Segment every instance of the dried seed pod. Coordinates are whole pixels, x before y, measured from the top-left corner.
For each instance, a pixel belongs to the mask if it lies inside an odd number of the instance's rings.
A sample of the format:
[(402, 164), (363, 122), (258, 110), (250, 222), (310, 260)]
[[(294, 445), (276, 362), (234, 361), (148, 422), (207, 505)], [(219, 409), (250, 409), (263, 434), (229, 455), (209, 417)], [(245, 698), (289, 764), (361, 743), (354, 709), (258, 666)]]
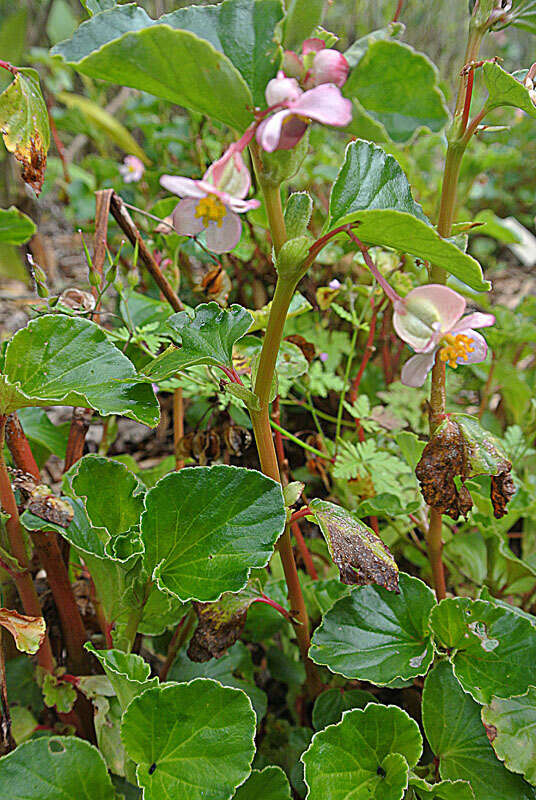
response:
[(223, 426), (222, 431), (223, 439), (226, 447), (230, 455), (240, 456), (251, 446), (252, 438), (250, 431), (242, 426), (232, 424), (231, 422)]

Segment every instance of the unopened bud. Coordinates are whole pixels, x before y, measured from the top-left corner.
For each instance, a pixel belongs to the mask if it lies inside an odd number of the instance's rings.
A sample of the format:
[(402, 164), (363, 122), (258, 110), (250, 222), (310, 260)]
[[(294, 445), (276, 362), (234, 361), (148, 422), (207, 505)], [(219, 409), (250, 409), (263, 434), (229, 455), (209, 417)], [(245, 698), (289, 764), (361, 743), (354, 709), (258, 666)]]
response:
[(295, 78), (289, 78), (285, 77), (284, 73), (280, 71), (277, 77), (269, 81), (265, 93), (267, 104), (270, 106), (281, 104), (297, 100), (302, 93)]
[(113, 283), (115, 280), (117, 275), (118, 265), (116, 264), (112, 264), (105, 274), (105, 280), (107, 284)]
[(100, 287), (101, 281), (101, 277), (99, 273), (90, 265), (88, 278), (90, 285), (97, 288)]
[(304, 70), (302, 61), (298, 55), (294, 51), (286, 50), (283, 55), (282, 69), (287, 78), (294, 78), (299, 80), (302, 76)]
[(343, 86), (347, 79), (349, 71), (349, 65), (343, 54), (336, 50), (330, 49), (323, 49), (316, 53), (308, 78), (308, 85), (313, 86), (328, 83), (332, 83), (339, 87)]
[(34, 260), (30, 253), (27, 257), (35, 283), (36, 293), (40, 298), (45, 299), (50, 296), (50, 292), (48, 288), (46, 273)]

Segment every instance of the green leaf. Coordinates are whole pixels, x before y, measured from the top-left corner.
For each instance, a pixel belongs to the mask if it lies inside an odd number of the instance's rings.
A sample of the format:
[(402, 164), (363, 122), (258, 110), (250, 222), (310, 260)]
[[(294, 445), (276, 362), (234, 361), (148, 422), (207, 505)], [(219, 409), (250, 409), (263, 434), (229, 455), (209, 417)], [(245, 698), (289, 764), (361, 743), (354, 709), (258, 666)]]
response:
[(140, 656), (132, 653), (128, 654), (116, 649), (96, 650), (92, 643), (86, 643), (85, 648), (97, 658), (110, 681), (123, 711), (127, 708), (132, 699), (143, 693), (146, 689), (158, 686), (158, 678), (150, 678), (150, 665)]
[(127, 559), (133, 554), (118, 551), (116, 540), (131, 531), (137, 536), (137, 531), (132, 531), (138, 526), (144, 507), (145, 488), (134, 474), (122, 463), (111, 459), (95, 455), (86, 455), (77, 462), (65, 476), (67, 482), (73, 495), (82, 501), (91, 527), (87, 530), (88, 540), (83, 540), (76, 534), (81, 530), (74, 519), (75, 527), (67, 529), (66, 536), (76, 547), (96, 556), (111, 558), (122, 561)]
[(147, 165), (150, 161), (143, 150), (125, 126), (121, 124), (115, 116), (106, 111), (102, 106), (83, 96), (67, 92), (58, 92), (55, 98), (70, 109), (74, 109), (82, 115), (84, 119), (92, 123), (120, 148), (126, 153), (134, 155)]
[(435, 602), (433, 593), (423, 582), (404, 573), (399, 574), (400, 595), (390, 592), (382, 587), (368, 586), (354, 588), (350, 595), (339, 600), (325, 615), (321, 625), (315, 632), (310, 653), (311, 659), (316, 663), (327, 666), (330, 670), (351, 679), (367, 680), (378, 685), (385, 685), (397, 678), (409, 679), (426, 673), (433, 659), (433, 649), (428, 628), (428, 616)]
[(345, 96), (351, 98), (355, 97), (373, 119), (384, 125), (390, 137), (397, 142), (407, 141), (418, 130), (423, 127), (436, 132), (441, 130), (449, 118), (443, 95), (439, 87), (437, 69), (429, 59), (408, 45), (393, 41), (379, 39), (370, 45), (351, 73), (344, 87)]
[(475, 800), (471, 785), (465, 781), (440, 781), (434, 784), (430, 784), (424, 779), (414, 775), (410, 775), (409, 782), (409, 786), (413, 788), (418, 800)]
[(145, 549), (144, 559), (146, 567), (161, 588), (183, 601), (195, 599), (205, 602), (217, 600), (225, 591), (237, 592), (245, 586), (251, 569), (265, 566), (273, 551), (274, 544), (283, 531), (286, 517), (282, 492), (279, 484), (256, 471), (223, 465), (210, 467), (187, 468), (162, 478), (147, 494), (141, 528)]
[(233, 305), (228, 309), (223, 309), (214, 302), (197, 306), (193, 317), (187, 312), (180, 312), (170, 317), (168, 326), (174, 339), (181, 344), (181, 348), (171, 347), (159, 356), (145, 368), (145, 373), (155, 381), (167, 379), (185, 367), (203, 364), (232, 368), (233, 364), (232, 357), (233, 345), (246, 333), (253, 319), (247, 310), (238, 305)]
[(61, 459), (65, 458), (66, 446), (68, 438), (70, 423), (54, 425), (43, 409), (29, 407), (18, 412), (19, 420), (26, 436), (30, 442), (31, 448), (38, 462), (44, 463), (52, 452)]
[(336, 227), (341, 220), (358, 211), (377, 209), (391, 209), (409, 214), (430, 225), (420, 205), (414, 201), (409, 183), (401, 167), (394, 157), (372, 142), (358, 140), (347, 145), (344, 161), (332, 190), (330, 200), (330, 228)]
[(284, 772), (279, 766), (266, 766), (263, 770), (253, 770), (247, 780), (241, 785), (233, 796), (233, 800), (265, 800), (291, 800), (291, 789), (287, 778)]
[(0, 243), (15, 245), (19, 245), (28, 241), (35, 233), (37, 229), (32, 220), (26, 215), (13, 206), (8, 209), (0, 209)]
[(6, 148), (22, 165), (22, 179), (39, 194), (43, 183), (48, 149), (50, 141), (50, 133), (47, 108), (40, 89), (39, 76), (36, 70), (28, 68), (17, 69), (13, 80), (0, 96), (0, 128)]
[(520, 109), (530, 116), (536, 119), (536, 107), (522, 81), (526, 75), (524, 71), (513, 74), (508, 73), (498, 64), (494, 62), (485, 62), (483, 66), (484, 78), (489, 94), (485, 107), (489, 110), (504, 106), (509, 106)]
[(378, 800), (401, 800), (407, 785), (408, 767), (416, 764), (422, 752), (422, 739), (417, 723), (403, 710), (395, 706), (385, 706), (370, 704), (363, 710), (357, 709), (344, 714), (341, 722), (315, 734), (309, 747), (302, 757), (305, 768), (305, 780), (309, 789), (308, 800), (366, 800), (374, 798)]
[(422, 708), (424, 730), (431, 747), (439, 761), (439, 773), (443, 780), (466, 780), (470, 782), (476, 800), (535, 800), (536, 791), (519, 776), (509, 772), (497, 758), (490, 744), (480, 717), (480, 707), (463, 691), (455, 677), (449, 662), (441, 661), (427, 676), (424, 687)]
[(81, 0), (82, 5), (86, 10), (90, 16), (97, 13), (114, 7), (115, 3), (115, 0)]
[(60, 737), (55, 736), (32, 740), (22, 744), (9, 754), (0, 759), (0, 796), (14, 800), (95, 800), (115, 800), (116, 796), (103, 759), (98, 750), (87, 742), (74, 737)]
[(391, 591), (398, 591), (398, 568), (392, 555), (379, 536), (350, 512), (340, 506), (324, 500), (314, 499), (309, 504), (313, 516), (321, 530), (333, 561), (339, 569), (341, 581), (346, 584), (366, 585), (371, 583), (380, 585)]
[[(333, 187), (330, 202), (329, 230), (353, 222), (358, 222), (357, 235), (365, 244), (382, 246), (405, 252), (443, 267), (450, 273), (477, 291), (487, 291), (491, 285), (483, 279), (481, 267), (475, 259), (463, 252), (452, 242), (441, 237), (425, 220), (424, 216), (412, 199), (408, 183), (399, 167), (379, 147), (362, 143), (351, 144), (347, 147), (345, 159)], [(365, 202), (381, 207), (355, 208)], [(365, 181), (366, 191), (362, 193), (358, 188), (361, 181)], [(400, 191), (402, 200), (397, 196)], [(389, 184), (394, 179), (394, 185)]]
[(60, 680), (52, 673), (46, 673), (42, 674), (40, 680), (44, 704), (50, 708), (55, 707), (58, 712), (63, 713), (69, 713), (73, 708), (77, 698), (77, 694), (72, 684)]
[(517, 614), (483, 600), (472, 601), (468, 598), (447, 598), (433, 609), (429, 619), (432, 632), (442, 646), (453, 651), (450, 657), (458, 680), (465, 691), (472, 695), (478, 703), (490, 703), (493, 696), (508, 697), (525, 693), (531, 684), (536, 684), (536, 630), (530, 622)]
[(285, 50), (293, 50), (300, 53), (302, 43), (311, 36), (317, 26), (321, 23), (326, 3), (326, 0), (287, 0), (286, 5), (287, 9), (283, 26), (283, 43)]
[(392, 22), (385, 27), (372, 31), (357, 40), (343, 53), (351, 68), (355, 67), (369, 48), (375, 41), (396, 38), (405, 31), (404, 23)]
[[(182, 106), (209, 116), (242, 131), (252, 120), (251, 108), (253, 100), (250, 90), (239, 72), (226, 55), (218, 51), (217, 45), (221, 45), (218, 32), (214, 29), (219, 9), (183, 9), (153, 21), (144, 10), (132, 4), (115, 7), (94, 16), (82, 24), (70, 39), (55, 46), (51, 52), (61, 57), (83, 74), (146, 91)], [(200, 27), (209, 41), (199, 37)], [(198, 35), (190, 32), (192, 27)]]
[(0, 381), (0, 413), (6, 414), (23, 407), (56, 405), (89, 406), (103, 415), (119, 414), (154, 427), (159, 420), (159, 406), (152, 388), (145, 383), (137, 382), (137, 374), (132, 364), (109, 340), (104, 332), (92, 321), (58, 315), (45, 315), (31, 321), (15, 334), (7, 346)]
[(531, 687), (526, 694), (505, 699), (493, 698), (491, 704), (482, 708), (482, 719), (486, 727), (493, 748), (497, 756), (511, 772), (520, 773), (532, 784), (536, 784), (536, 688)]
[(121, 735), (127, 754), (138, 764), (137, 775), (139, 785), (143, 787), (145, 800), (160, 800), (164, 797), (174, 800), (203, 800), (209, 797), (213, 800), (227, 800), (249, 774), (254, 752), (255, 716), (249, 700), (242, 691), (226, 687), (208, 679), (197, 679), (187, 684), (177, 684), (148, 690), (133, 700), (124, 714)]
[(374, 703), (378, 702), (375, 697), (370, 692), (357, 689), (351, 689), (346, 691), (336, 688), (325, 690), (316, 700), (313, 709), (312, 716), (313, 726), (316, 730), (320, 730), (330, 725), (340, 722), (343, 712), (358, 708), (364, 709), (369, 703)]
[(511, 24), (536, 35), (536, 0), (518, 0), (506, 16), (506, 23), (501, 27), (506, 27)]

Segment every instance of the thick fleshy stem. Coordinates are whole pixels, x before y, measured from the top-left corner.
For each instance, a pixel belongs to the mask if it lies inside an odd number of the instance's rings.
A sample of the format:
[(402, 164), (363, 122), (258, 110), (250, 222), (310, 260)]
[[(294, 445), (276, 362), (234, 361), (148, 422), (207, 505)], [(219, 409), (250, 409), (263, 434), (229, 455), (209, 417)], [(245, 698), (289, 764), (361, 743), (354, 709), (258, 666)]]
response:
[[(262, 348), (254, 390), (259, 402), (259, 410), (250, 412), (262, 472), (275, 480), (282, 482), (270, 425), (269, 403), (273, 377), (287, 313), (296, 287), (297, 281), (278, 278)], [(289, 602), (294, 620), (294, 629), (305, 668), (308, 694), (313, 699), (323, 688), (315, 666), (308, 655), (310, 645), (309, 620), (295, 562), (288, 523), (277, 544), (277, 548), (280, 555), (287, 585)], [(262, 161), (256, 144), (253, 139), (250, 148), (259, 183), (263, 192), (274, 249), (277, 256), (286, 239), (286, 231), (279, 188), (267, 183), (263, 178)]]
[(160, 670), (159, 677), (160, 681), (164, 682), (168, 675), (170, 669), (180, 649), (185, 642), (190, 632), (195, 621), (195, 612), (191, 608), (180, 620), (173, 634), (168, 647), (166, 658)]

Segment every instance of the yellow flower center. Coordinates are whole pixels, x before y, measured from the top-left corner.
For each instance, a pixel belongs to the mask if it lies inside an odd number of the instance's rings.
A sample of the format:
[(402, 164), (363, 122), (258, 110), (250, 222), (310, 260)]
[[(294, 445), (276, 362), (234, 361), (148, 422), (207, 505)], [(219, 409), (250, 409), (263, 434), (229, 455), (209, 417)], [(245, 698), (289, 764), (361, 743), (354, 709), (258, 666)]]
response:
[(448, 334), (443, 337), (442, 341), (444, 344), (440, 351), (439, 356), (441, 360), (448, 363), (451, 368), (457, 368), (457, 359), (460, 358), (467, 362), (470, 353), (474, 352), (474, 340), (464, 334), (458, 334), (456, 335)]
[(215, 221), (220, 228), (227, 213), (225, 206), (217, 196), (212, 194), (209, 194), (199, 200), (196, 207), (195, 216), (203, 219), (203, 223), (206, 228), (211, 221)]

